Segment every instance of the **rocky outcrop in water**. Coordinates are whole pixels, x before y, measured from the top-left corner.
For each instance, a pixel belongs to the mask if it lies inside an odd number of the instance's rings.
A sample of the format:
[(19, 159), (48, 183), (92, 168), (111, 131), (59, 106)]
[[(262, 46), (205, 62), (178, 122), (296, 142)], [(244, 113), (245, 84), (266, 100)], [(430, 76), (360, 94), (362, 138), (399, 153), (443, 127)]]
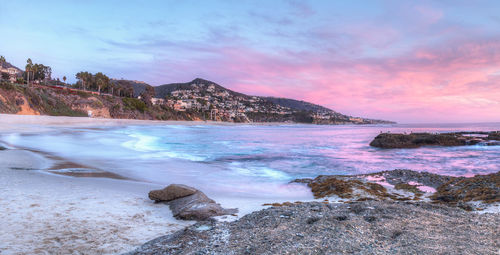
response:
[(376, 136), (369, 146), (388, 149), (391, 148), (417, 148), (423, 146), (460, 146), (481, 144), (486, 145), (500, 145), (500, 131), (494, 131), (492, 132), (466, 132), (444, 133), (439, 134), (423, 133), (398, 134), (382, 133)]
[(491, 204), (500, 202), (500, 172), (486, 175), (477, 175), (473, 177), (456, 177), (409, 170), (393, 170), (369, 174), (357, 175), (322, 175), (312, 179), (299, 179), (292, 181), (298, 183), (304, 183), (308, 185), (316, 198), (333, 198), (351, 201), (378, 200), (411, 201), (431, 201), (434, 203), (442, 203), (451, 206), (456, 206), (468, 210), (482, 210)]
[(347, 204), (326, 204), (314, 202), (273, 207), (249, 214), (234, 222), (220, 222), (212, 221), (200, 222), (176, 233), (154, 239), (129, 254), (273, 254), (495, 254), (498, 250), (498, 227), (500, 223), (500, 216), (493, 214), (485, 214), (481, 215), (468, 213), (460, 209), (426, 203), (415, 203), (379, 201), (366, 201)]
[(174, 216), (179, 219), (186, 220), (206, 220), (212, 217), (217, 216), (233, 214), (238, 213), (237, 209), (223, 209), (220, 204), (209, 198), (202, 192), (192, 187), (180, 184), (173, 184), (161, 190), (154, 190), (149, 193), (149, 198), (158, 202), (167, 202)]

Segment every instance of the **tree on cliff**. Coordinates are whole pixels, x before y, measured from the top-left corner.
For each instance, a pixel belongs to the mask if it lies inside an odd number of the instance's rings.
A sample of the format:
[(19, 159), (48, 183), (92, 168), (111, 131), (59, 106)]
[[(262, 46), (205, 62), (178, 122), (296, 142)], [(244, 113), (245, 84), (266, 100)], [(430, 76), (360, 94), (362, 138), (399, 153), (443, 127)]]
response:
[(98, 89), (98, 92), (101, 93), (101, 89), (106, 89), (109, 84), (109, 77), (108, 77), (101, 72), (98, 72), (94, 77), (96, 85)]
[(25, 67), (25, 71), (24, 75), (29, 85), (30, 81), (39, 81), (51, 79), (51, 77), (52, 71), (50, 66), (44, 66), (46, 65), (36, 63), (34, 64), (30, 58), (27, 58), (27, 63)]
[(152, 99), (155, 95), (155, 92), (154, 87), (150, 86), (147, 86), (143, 92), (141, 94), (141, 99), (147, 106), (151, 106), (152, 104)]
[(30, 73), (33, 66), (33, 63), (31, 59), (29, 57), (27, 60), (27, 65), (26, 63), (25, 69), (26, 71), (25, 72), (28, 86), (29, 86), (30, 80)]
[(86, 87), (90, 86), (91, 81), (92, 83), (93, 76), (91, 73), (87, 72), (78, 72), (75, 76), (76, 79), (81, 83), (83, 90), (86, 90)]

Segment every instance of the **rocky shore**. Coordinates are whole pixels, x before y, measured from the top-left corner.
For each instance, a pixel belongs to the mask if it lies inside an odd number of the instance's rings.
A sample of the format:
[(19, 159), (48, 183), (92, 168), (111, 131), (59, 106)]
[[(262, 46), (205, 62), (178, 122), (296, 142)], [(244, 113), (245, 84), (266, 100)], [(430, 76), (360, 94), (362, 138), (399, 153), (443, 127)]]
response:
[(443, 133), (436, 134), (428, 133), (393, 134), (391, 133), (382, 133), (375, 137), (369, 146), (389, 149), (392, 148), (416, 148), (424, 146), (460, 146), (481, 144), (487, 146), (500, 145), (500, 131), (495, 131), (491, 132), (465, 132)]
[(292, 182), (304, 183), (308, 185), (316, 198), (322, 198), (344, 202), (374, 200), (411, 201), (424, 201), (445, 204), (451, 206), (457, 206), (466, 210), (484, 210), (492, 205), (500, 202), (500, 172), (484, 175), (478, 175), (471, 177), (456, 177), (409, 170), (393, 170), (369, 174), (359, 175), (325, 175), (319, 176), (313, 179), (297, 179)]
[(326, 204), (318, 202), (299, 203), (270, 208), (247, 215), (234, 222), (222, 222), (210, 221), (200, 222), (176, 233), (152, 240), (129, 254), (307, 254), (459, 254), (494, 254), (498, 251), (500, 238), (498, 231), (500, 220), (497, 214), (472, 214), (460, 209), (420, 202), (416, 203), (380, 201), (366, 201), (346, 204)]
[[(500, 172), (466, 178), (440, 175), (430, 173), (407, 170), (394, 170), (370, 174), (349, 176), (343, 175), (319, 176), (313, 179), (298, 179), (292, 182), (304, 183), (310, 187), (315, 197), (322, 200), (314, 202), (291, 202), (268, 204), (272, 207), (249, 214), (234, 222), (220, 222), (213, 219), (204, 220), (173, 234), (158, 238), (146, 243), (139, 248), (127, 254), (314, 254), (417, 254), (494, 254), (500, 247), (500, 239), (498, 210), (484, 210), (489, 207), (498, 208), (500, 201)], [(492, 213), (473, 213), (472, 210)]]

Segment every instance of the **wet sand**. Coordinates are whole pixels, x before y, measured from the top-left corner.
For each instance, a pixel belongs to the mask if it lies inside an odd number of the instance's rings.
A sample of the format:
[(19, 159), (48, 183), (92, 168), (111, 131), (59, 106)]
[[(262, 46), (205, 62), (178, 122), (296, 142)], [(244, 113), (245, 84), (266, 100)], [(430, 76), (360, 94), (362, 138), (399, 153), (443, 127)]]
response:
[(0, 211), (0, 254), (71, 254), (75, 253), (100, 254), (113, 254), (128, 251), (148, 240), (163, 234), (168, 234), (192, 223), (173, 219), (168, 206), (155, 204), (144, 195), (150, 190), (159, 187), (155, 185), (123, 180), (117, 180), (106, 178), (77, 178), (55, 175), (35, 169), (44, 168), (52, 163), (32, 152), (21, 150), (2, 150), (0, 154)]
[(99, 127), (121, 126), (128, 125), (192, 125), (190, 126), (199, 125), (256, 125), (260, 126), (275, 125), (289, 125), (294, 123), (281, 123), (277, 122), (261, 123), (237, 123), (225, 122), (203, 121), (171, 121), (144, 120), (122, 119), (112, 119), (98, 118), (76, 117), (54, 116), (28, 115), (0, 114), (0, 132), (5, 131), (10, 131), (14, 125), (20, 131), (27, 131), (36, 132), (31, 125), (41, 125), (38, 130), (44, 130), (43, 126), (51, 126), (72, 127), (74, 126), (90, 128), (94, 126)]

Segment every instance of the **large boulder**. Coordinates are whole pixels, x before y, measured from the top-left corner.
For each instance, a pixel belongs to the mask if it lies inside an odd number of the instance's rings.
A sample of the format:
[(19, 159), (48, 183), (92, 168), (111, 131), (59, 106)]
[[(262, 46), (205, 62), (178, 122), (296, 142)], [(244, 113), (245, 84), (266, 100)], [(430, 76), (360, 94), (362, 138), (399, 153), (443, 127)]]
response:
[(209, 198), (203, 193), (200, 190), (192, 195), (174, 200), (170, 201), (169, 205), (174, 217), (185, 220), (205, 220), (211, 217), (237, 213), (237, 209), (226, 209), (222, 208), (220, 204), (218, 204), (213, 200)]
[(149, 193), (149, 198), (158, 202), (167, 202), (174, 216), (179, 219), (188, 220), (205, 220), (211, 217), (238, 213), (237, 209), (223, 209), (220, 204), (209, 198), (202, 192), (192, 187), (180, 184), (173, 184), (161, 190), (154, 190)]
[(455, 133), (444, 133), (440, 134), (422, 133), (400, 134), (383, 133), (376, 136), (369, 146), (381, 148), (417, 148), (423, 146), (456, 146), (471, 145), (476, 144), (482, 140), (473, 139), (476, 137), (465, 137), (461, 134)]
[(148, 195), (150, 199), (155, 201), (158, 202), (167, 202), (176, 199), (192, 195), (198, 191), (197, 189), (185, 185), (179, 184), (172, 184), (161, 190), (156, 190), (150, 191)]

